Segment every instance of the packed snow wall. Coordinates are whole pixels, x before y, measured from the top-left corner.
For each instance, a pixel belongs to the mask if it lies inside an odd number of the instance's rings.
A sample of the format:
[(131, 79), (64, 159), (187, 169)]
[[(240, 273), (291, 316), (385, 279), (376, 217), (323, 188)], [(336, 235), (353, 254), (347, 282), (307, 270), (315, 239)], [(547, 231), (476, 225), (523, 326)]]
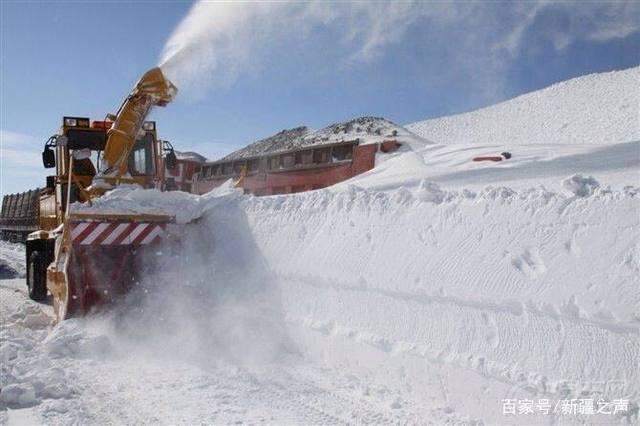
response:
[[(577, 177), (566, 181), (567, 193), (555, 193), (540, 189), (516, 191), (501, 186), (479, 191), (443, 191), (436, 184), (423, 183), (419, 189), (373, 192), (352, 187), (343, 192), (319, 191), (294, 196), (240, 199), (258, 248), (278, 284), (284, 316), (295, 345), (306, 355), (334, 366), (344, 366), (379, 379), (381, 383), (403, 382), (418, 394), (430, 395), (428, 382), (445, 371), (448, 400), (458, 395), (464, 412), (487, 418), (487, 397), (474, 397), (478, 401), (461, 403), (465, 396), (486, 394), (493, 383), (494, 421), (502, 420), (500, 399), (514, 393), (575, 397), (596, 392), (595, 383), (615, 384), (612, 397), (638, 401), (640, 378), (638, 374), (640, 299), (637, 280), (640, 270), (639, 218), (640, 196), (637, 188), (614, 191), (599, 188), (596, 182)], [(469, 379), (469, 369), (476, 373), (478, 380)]]

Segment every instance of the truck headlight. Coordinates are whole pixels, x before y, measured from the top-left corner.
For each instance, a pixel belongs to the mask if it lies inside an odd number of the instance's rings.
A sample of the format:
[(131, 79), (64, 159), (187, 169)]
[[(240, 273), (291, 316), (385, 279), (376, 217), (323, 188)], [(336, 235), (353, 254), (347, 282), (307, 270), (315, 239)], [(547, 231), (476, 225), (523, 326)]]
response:
[(90, 127), (90, 122), (89, 118), (81, 117), (63, 117), (63, 125), (66, 127)]
[(145, 121), (143, 124), (143, 129), (146, 131), (154, 131), (155, 129), (155, 121)]

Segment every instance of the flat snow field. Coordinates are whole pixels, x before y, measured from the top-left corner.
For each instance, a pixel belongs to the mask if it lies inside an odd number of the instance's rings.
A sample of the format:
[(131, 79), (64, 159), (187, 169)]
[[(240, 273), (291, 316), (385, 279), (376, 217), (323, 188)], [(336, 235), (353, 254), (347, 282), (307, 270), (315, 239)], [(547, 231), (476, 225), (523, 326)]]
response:
[[(487, 137), (454, 143), (423, 133), (419, 135), (437, 143), (415, 144), (378, 158), (376, 169), (325, 190), (257, 198), (240, 194), (225, 186), (202, 196), (122, 187), (105, 195), (93, 205), (74, 209), (173, 213), (185, 225), (183, 243), (178, 252), (155, 252), (163, 266), (142, 280), (126, 301), (109, 311), (51, 326), (51, 305), (26, 300), (21, 245), (1, 245), (4, 276), (0, 284), (0, 424), (636, 424), (640, 397), (640, 140), (637, 122), (619, 124), (620, 106), (629, 100), (601, 87), (637, 81), (639, 68), (611, 75), (588, 76), (498, 105), (514, 120), (527, 118), (519, 112), (540, 97), (579, 98), (587, 86), (598, 90), (590, 108), (602, 108), (598, 119), (580, 128), (582, 143), (564, 134), (563, 139), (512, 143)], [(579, 118), (574, 108), (563, 108), (546, 122), (550, 128)], [(502, 162), (471, 162), (471, 157), (510, 151), (513, 158)], [(480, 113), (477, 129), (500, 128), (500, 119)], [(601, 126), (616, 129), (614, 140), (602, 139)]]

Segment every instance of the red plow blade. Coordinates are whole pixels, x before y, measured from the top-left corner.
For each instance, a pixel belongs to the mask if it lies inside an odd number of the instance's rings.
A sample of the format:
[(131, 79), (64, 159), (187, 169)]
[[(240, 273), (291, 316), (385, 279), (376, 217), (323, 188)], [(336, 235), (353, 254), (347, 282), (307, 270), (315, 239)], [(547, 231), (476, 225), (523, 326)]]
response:
[(102, 306), (119, 301), (139, 283), (143, 274), (153, 271), (154, 265), (161, 256), (163, 247), (173, 239), (169, 232), (171, 217), (147, 215), (141, 216), (93, 215), (71, 216), (67, 224), (59, 249), (61, 254), (56, 253), (56, 262), (49, 268), (48, 279), (48, 286), (54, 297), (54, 307), (59, 320), (84, 315)]

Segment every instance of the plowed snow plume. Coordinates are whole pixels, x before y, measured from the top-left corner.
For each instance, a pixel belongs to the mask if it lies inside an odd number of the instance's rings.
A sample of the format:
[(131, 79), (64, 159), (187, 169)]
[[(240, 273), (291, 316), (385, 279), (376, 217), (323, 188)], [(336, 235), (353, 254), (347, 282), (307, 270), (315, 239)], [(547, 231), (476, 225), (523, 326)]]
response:
[[(621, 24), (629, 34), (638, 30), (637, 9), (632, 1), (585, 3), (578, 10), (569, 3), (555, 2), (506, 2), (499, 7), (483, 2), (467, 2), (377, 1), (374, 8), (367, 2), (327, 2), (312, 0), (303, 2), (197, 1), (166, 42), (159, 60), (159, 65), (167, 77), (177, 85), (181, 93), (193, 97), (203, 96), (209, 88), (231, 85), (239, 77), (262, 71), (266, 64), (277, 64), (279, 60), (296, 62), (296, 71), (327, 69), (333, 76), (338, 68), (355, 66), (372, 61), (403, 40), (403, 36), (419, 25), (424, 32), (420, 34), (434, 43), (446, 43), (454, 50), (473, 52), (473, 61), (464, 53), (453, 59), (461, 77), (473, 80), (478, 93), (469, 94), (494, 99), (495, 93), (503, 90), (499, 75), (504, 75), (504, 56), (515, 56), (521, 48), (522, 22), (531, 22), (551, 8), (563, 15), (567, 22), (588, 20), (590, 31), (586, 33), (579, 30), (582, 26), (567, 24), (570, 28), (562, 42), (568, 44), (573, 40), (588, 39), (595, 35), (606, 38), (622, 31)], [(316, 42), (318, 37), (333, 41), (331, 50)], [(499, 22), (500, 26), (488, 26), (487, 22)], [(452, 71), (434, 68), (435, 72)]]
[[(365, 3), (349, 2), (342, 3), (304, 2), (217, 2), (197, 1), (171, 36), (164, 47), (159, 64), (166, 76), (178, 86), (180, 90), (195, 96), (197, 90), (231, 83), (241, 75), (255, 71), (268, 56), (276, 55), (277, 47), (285, 47), (286, 55), (295, 54), (301, 48), (309, 48), (304, 43), (312, 33), (320, 27), (332, 31), (338, 54), (330, 59), (340, 62), (365, 61), (375, 56), (379, 49), (398, 40), (418, 14), (417, 3), (407, 2), (401, 4), (381, 1), (375, 9)], [(432, 13), (436, 15), (441, 12), (435, 8)], [(330, 55), (325, 51), (328, 60)]]

